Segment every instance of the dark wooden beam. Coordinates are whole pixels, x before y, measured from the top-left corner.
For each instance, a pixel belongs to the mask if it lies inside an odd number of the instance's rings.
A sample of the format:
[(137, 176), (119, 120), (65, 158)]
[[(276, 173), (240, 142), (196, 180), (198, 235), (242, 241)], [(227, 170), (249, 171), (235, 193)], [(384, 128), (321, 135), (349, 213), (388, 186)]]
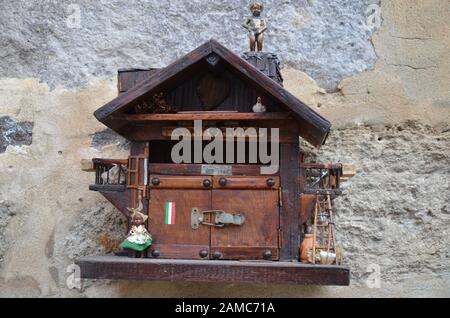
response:
[(304, 264), (297, 262), (270, 262), (191, 260), (157, 259), (145, 258), (141, 259), (115, 256), (94, 256), (80, 258), (74, 262), (80, 267), (81, 278), (88, 279), (116, 279), (139, 280), (175, 281), (234, 283), (240, 282), (255, 283), (318, 285), (349, 285), (350, 275), (349, 268), (344, 266)]
[(224, 120), (229, 121), (238, 120), (242, 121), (263, 120), (283, 120), (292, 118), (290, 113), (286, 112), (258, 113), (250, 113), (228, 112), (211, 112), (205, 111), (205, 112), (166, 114), (139, 114), (126, 116), (126, 120), (136, 122), (163, 121), (182, 121), (205, 120)]
[[(178, 128), (181, 126), (176, 126), (175, 123), (164, 121), (150, 121), (148, 122), (130, 122), (124, 129), (120, 131), (121, 135), (126, 136), (127, 139), (135, 141), (164, 140), (171, 140), (171, 135), (174, 129)], [(259, 128), (267, 128), (268, 136), (270, 140), (271, 128), (279, 128), (279, 143), (299, 143), (299, 135), (292, 132), (298, 131), (297, 127), (298, 125), (296, 121), (292, 119), (280, 119), (278, 120), (246, 120), (241, 123), (230, 126), (218, 125), (213, 126), (221, 130), (223, 135), (226, 136), (226, 129), (239, 127), (245, 130), (249, 128), (254, 128), (258, 131)], [(202, 123), (204, 130), (211, 126), (207, 121)], [(193, 133), (193, 125), (188, 126), (182, 126)]]
[(299, 155), (299, 145), (298, 144), (280, 144), (280, 175), (282, 191), (282, 205), (280, 208), (280, 218), (281, 236), (282, 244), (280, 254), (280, 259), (289, 261), (294, 260), (298, 260), (299, 255), (298, 251), (300, 244), (299, 213), (300, 209), (300, 200), (299, 196), (300, 192), (299, 173), (298, 157)]
[[(153, 174), (170, 175), (202, 175), (202, 166), (207, 166), (209, 165), (197, 164), (182, 164), (160, 163), (149, 163), (149, 172)], [(215, 164), (211, 166), (218, 166), (227, 167), (231, 166), (231, 175), (243, 175), (256, 176), (261, 174), (262, 165), (227, 164), (223, 164), (215, 165)], [(209, 174), (213, 174), (210, 171)], [(278, 172), (274, 174), (275, 176)]]
[(92, 161), (95, 164), (112, 165), (116, 164), (123, 165), (127, 165), (128, 163), (128, 159), (111, 159), (97, 158), (93, 158)]
[(301, 168), (306, 169), (342, 169), (343, 165), (340, 163), (336, 164), (332, 163), (300, 163)]
[(89, 190), (93, 191), (106, 192), (124, 192), (126, 189), (126, 185), (122, 185), (100, 184), (89, 185)]

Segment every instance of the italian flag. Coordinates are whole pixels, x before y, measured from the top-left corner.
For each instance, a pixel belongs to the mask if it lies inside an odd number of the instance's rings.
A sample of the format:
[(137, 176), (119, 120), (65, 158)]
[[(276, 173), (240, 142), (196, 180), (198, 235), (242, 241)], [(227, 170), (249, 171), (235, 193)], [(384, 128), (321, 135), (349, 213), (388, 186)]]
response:
[(166, 201), (166, 211), (165, 224), (170, 225), (175, 224), (175, 202)]

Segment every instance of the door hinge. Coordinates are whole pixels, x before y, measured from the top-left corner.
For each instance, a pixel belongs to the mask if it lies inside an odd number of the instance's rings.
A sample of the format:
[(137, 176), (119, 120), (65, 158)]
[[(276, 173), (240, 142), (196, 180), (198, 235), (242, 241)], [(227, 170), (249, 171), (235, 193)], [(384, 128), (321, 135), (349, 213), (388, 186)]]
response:
[(278, 230), (278, 248), (281, 249), (282, 245), (282, 231), (280, 227)]
[(278, 190), (278, 203), (279, 207), (282, 207), (283, 205), (282, 197), (283, 197), (282, 189), (281, 185)]

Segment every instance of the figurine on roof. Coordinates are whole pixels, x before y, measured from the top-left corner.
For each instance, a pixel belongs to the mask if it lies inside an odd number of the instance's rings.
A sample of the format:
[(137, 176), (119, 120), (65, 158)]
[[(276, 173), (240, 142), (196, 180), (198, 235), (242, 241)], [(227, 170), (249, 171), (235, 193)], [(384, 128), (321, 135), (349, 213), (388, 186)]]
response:
[(253, 15), (245, 20), (247, 21), (242, 26), (247, 29), (249, 33), (250, 51), (257, 51), (261, 52), (263, 48), (264, 34), (267, 28), (267, 25), (265, 19), (261, 18), (261, 14), (263, 10), (263, 5), (260, 1), (255, 1), (250, 5), (250, 9)]

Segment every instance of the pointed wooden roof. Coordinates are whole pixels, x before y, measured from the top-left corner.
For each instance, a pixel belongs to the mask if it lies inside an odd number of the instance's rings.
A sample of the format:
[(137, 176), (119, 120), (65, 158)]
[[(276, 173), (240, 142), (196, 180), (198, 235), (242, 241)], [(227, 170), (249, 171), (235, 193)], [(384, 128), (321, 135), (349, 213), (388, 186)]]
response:
[(300, 136), (315, 146), (323, 145), (331, 127), (331, 123), (319, 114), (310, 108), (276, 82), (257, 69), (249, 63), (216, 41), (210, 40), (166, 67), (155, 71), (149, 79), (144, 80), (95, 111), (94, 115), (102, 123), (116, 131), (127, 124), (124, 114), (125, 109), (145, 98), (151, 96), (185, 77), (199, 65), (202, 60), (206, 59), (210, 64), (214, 64), (216, 59), (222, 59), (228, 67), (243, 79), (270, 96), (284, 108), (290, 111), (299, 124)]

